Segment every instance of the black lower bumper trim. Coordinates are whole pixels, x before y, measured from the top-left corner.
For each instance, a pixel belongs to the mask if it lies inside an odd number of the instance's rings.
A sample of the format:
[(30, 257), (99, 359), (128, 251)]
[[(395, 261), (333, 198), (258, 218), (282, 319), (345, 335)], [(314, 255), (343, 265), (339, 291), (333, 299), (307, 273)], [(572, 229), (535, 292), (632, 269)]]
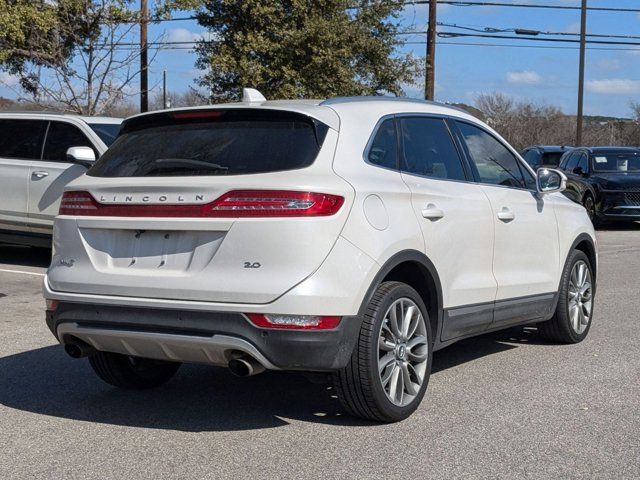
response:
[(86, 327), (197, 336), (205, 337), (218, 334), (238, 337), (248, 341), (274, 365), (284, 370), (315, 371), (332, 371), (345, 367), (356, 344), (361, 324), (359, 317), (344, 317), (337, 328), (332, 330), (316, 331), (262, 329), (254, 326), (242, 314), (230, 312), (209, 312), (111, 306), (73, 303), (59, 303), (56, 312), (47, 312), (47, 324), (52, 333), (56, 334), (58, 326), (63, 323), (75, 323)]

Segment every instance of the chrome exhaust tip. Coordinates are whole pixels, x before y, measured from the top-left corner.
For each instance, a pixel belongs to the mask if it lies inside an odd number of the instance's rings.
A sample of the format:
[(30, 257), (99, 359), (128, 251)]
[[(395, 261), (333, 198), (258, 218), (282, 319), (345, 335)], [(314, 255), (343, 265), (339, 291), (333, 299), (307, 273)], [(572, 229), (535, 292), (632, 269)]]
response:
[(228, 363), (229, 370), (235, 375), (239, 377), (246, 377), (256, 375), (265, 371), (267, 369), (253, 357), (247, 355), (243, 355), (232, 359)]

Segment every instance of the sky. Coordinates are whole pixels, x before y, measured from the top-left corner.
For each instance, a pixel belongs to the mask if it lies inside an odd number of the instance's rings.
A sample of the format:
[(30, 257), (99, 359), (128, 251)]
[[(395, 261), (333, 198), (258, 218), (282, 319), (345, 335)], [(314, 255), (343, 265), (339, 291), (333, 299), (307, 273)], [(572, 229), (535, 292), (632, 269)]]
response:
[[(521, 100), (528, 100), (559, 106), (565, 113), (572, 114), (576, 112), (579, 52), (576, 44), (481, 38), (439, 38), (436, 57), (436, 100), (472, 104), (480, 93), (500, 92)], [(591, 45), (586, 55), (585, 113), (589, 115), (630, 116), (630, 100), (640, 101), (640, 45), (618, 47)], [(482, 7), (438, 5), (438, 21), (463, 26), (500, 28), (521, 28), (545, 31), (579, 33), (580, 15), (579, 10), (556, 10), (487, 6)], [(175, 92), (186, 91), (200, 73), (195, 67), (196, 55), (192, 50), (159, 50), (150, 69), (150, 83), (157, 92), (161, 87), (162, 70), (167, 70), (168, 90)], [(589, 11), (587, 31), (592, 34), (640, 35), (640, 13)], [(194, 20), (159, 23), (150, 26), (149, 38), (170, 41), (191, 42), (206, 37), (206, 32)], [(402, 25), (413, 31), (424, 31), (427, 20), (427, 6), (407, 4), (400, 18)], [(425, 55), (425, 34), (403, 35), (407, 43), (401, 50), (421, 57)], [(589, 7), (640, 8), (639, 0), (589, 0)], [(499, 0), (505, 3), (521, 3), (578, 6), (581, 0)], [(10, 87), (13, 79), (0, 72), (0, 96), (15, 98), (15, 93)], [(424, 87), (422, 83), (405, 87), (406, 96), (421, 98)], [(438, 32), (466, 32), (452, 27), (438, 26)], [(187, 17), (193, 12), (175, 12), (174, 17)], [(501, 46), (472, 45), (468, 43), (500, 45)]]

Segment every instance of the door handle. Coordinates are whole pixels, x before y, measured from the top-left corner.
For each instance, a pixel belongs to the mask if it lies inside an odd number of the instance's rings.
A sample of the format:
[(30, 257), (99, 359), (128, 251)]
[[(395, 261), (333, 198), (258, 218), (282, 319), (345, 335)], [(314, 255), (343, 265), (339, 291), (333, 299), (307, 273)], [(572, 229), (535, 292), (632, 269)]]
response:
[(428, 220), (436, 221), (444, 217), (444, 213), (442, 209), (438, 209), (436, 205), (429, 203), (426, 208), (421, 211), (422, 215), (425, 219), (430, 219)]
[(44, 171), (36, 171), (32, 173), (32, 176), (40, 179), (41, 178), (47, 177), (49, 174), (48, 172)]
[(506, 207), (502, 207), (502, 209), (497, 215), (500, 220), (506, 223), (508, 223), (514, 220), (515, 220), (515, 214), (510, 208)]

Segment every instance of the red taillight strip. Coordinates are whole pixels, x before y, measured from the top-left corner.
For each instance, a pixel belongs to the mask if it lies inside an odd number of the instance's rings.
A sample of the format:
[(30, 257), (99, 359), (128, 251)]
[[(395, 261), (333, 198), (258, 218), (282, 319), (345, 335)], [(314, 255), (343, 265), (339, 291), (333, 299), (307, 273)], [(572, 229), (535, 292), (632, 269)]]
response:
[(214, 217), (232, 218), (253, 217), (300, 217), (329, 216), (335, 214), (345, 202), (343, 197), (324, 193), (270, 190), (234, 190), (207, 204), (191, 205), (179, 205), (153, 204), (147, 205), (105, 204), (97, 202), (88, 191), (73, 191), (65, 192), (61, 201), (59, 215), (85, 216), (144, 217), (182, 217), (191, 218)]
[(211, 204), (213, 214), (209, 216), (230, 217), (270, 217), (293, 216), (326, 216), (335, 214), (340, 208), (344, 202), (344, 198), (340, 196), (311, 192), (256, 190), (240, 190), (229, 192), (223, 195)]

